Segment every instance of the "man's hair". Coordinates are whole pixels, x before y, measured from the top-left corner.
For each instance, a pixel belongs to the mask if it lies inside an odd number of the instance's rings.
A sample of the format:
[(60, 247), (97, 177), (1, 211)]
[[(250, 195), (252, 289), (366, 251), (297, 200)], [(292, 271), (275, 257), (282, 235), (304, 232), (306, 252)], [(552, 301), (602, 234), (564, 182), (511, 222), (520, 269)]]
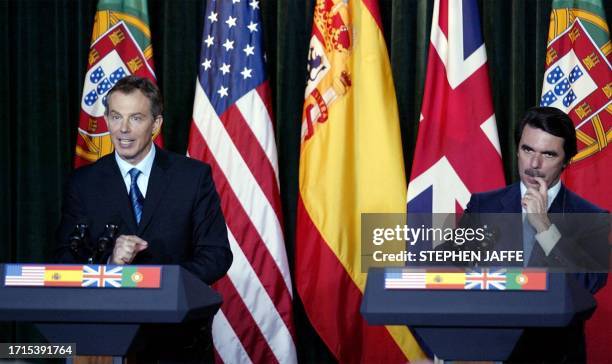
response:
[(558, 137), (564, 139), (563, 150), (564, 148), (564, 163), (568, 163), (577, 152), (577, 143), (575, 127), (572, 121), (566, 113), (554, 107), (533, 107), (528, 109), (515, 132), (515, 142), (518, 147), (524, 129), (526, 125), (539, 129)]
[(108, 101), (113, 93), (118, 92), (125, 94), (129, 94), (138, 89), (143, 95), (149, 99), (151, 106), (151, 113), (154, 118), (163, 114), (163, 103), (162, 96), (158, 87), (152, 82), (149, 79), (137, 76), (131, 75), (119, 80), (110, 90), (107, 94), (104, 104), (105, 108), (105, 115), (108, 115), (109, 110), (108, 107)]

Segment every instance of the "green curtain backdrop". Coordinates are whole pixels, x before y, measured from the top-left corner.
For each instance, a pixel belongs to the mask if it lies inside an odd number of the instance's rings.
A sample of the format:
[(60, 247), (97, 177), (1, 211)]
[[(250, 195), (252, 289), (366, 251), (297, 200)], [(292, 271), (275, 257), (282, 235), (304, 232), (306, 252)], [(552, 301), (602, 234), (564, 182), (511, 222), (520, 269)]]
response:
[[(0, 0), (0, 262), (47, 262), (54, 246), (54, 231), (59, 218), (62, 189), (71, 170), (82, 86), (97, 0)], [(514, 125), (525, 109), (538, 103), (542, 79), (551, 0), (480, 0), (480, 6), (495, 108), (507, 181), (516, 181), (513, 135)], [(314, 0), (261, 0), (267, 51), (268, 69), (273, 93), (287, 249), (292, 265), (297, 187), (301, 112), (305, 81), (306, 58), (311, 29)], [(165, 98), (165, 121), (163, 129), (167, 149), (185, 154), (189, 130), (206, 0), (149, 0), (150, 22), (157, 77)], [(410, 171), (425, 76), (433, 0), (381, 0), (380, 4), (383, 26), (393, 70), (400, 114), (406, 171)], [(296, 299), (296, 316), (298, 356), (302, 362), (324, 362), (333, 360), (309, 324)], [(2, 324), (0, 328), (0, 342), (30, 339), (33, 334), (31, 328)], [(605, 1), (608, 20), (612, 15), (612, 2)]]

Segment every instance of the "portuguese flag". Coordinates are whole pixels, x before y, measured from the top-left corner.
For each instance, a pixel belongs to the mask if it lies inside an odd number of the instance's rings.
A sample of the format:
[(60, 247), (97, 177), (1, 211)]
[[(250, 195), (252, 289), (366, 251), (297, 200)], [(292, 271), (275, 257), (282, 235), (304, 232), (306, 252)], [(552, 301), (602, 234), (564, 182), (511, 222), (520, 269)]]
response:
[(151, 288), (160, 288), (161, 267), (127, 266), (123, 268), (122, 275), (122, 287)]
[[(74, 162), (76, 168), (94, 162), (101, 157), (112, 152), (113, 148), (104, 118), (106, 94), (118, 80), (128, 75), (135, 75), (148, 78), (155, 82), (155, 77), (147, 5), (147, 0), (100, 0), (96, 12), (89, 55), (82, 96), (80, 104), (81, 108)], [(153, 135), (156, 144), (162, 145), (161, 135)]]
[[(612, 154), (610, 146), (612, 139), (612, 45), (602, 0), (554, 0), (552, 3), (541, 104), (556, 107), (566, 112), (574, 122), (578, 141), (578, 152), (562, 175), (562, 180), (569, 188), (588, 200), (607, 210), (612, 209), (612, 196), (610, 189)], [(612, 330), (610, 326), (612, 319), (612, 285), (609, 283), (596, 294), (598, 308), (586, 325), (587, 357), (589, 363), (612, 363)], [(556, 88), (561, 82), (569, 86)]]
[(506, 290), (547, 290), (547, 273), (544, 271), (540, 272), (528, 271), (521, 270), (519, 269), (515, 270), (509, 269), (506, 276)]

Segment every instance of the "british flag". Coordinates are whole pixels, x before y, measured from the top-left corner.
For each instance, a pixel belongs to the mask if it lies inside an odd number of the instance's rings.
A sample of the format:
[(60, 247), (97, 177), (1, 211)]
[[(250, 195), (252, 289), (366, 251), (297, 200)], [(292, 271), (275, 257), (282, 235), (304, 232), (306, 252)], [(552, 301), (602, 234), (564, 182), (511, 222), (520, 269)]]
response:
[(122, 282), (122, 273), (123, 267), (112, 265), (83, 265), (83, 280), (82, 287), (99, 288), (107, 287), (112, 288), (121, 288)]
[(466, 272), (465, 290), (506, 290), (506, 279), (507, 273), (506, 269), (481, 269), (479, 270), (473, 270)]
[(476, 0), (436, 0), (434, 4), (431, 35), (425, 88), (414, 159), (407, 196), (409, 212), (453, 213), (462, 211), (466, 206), (472, 193), (502, 187), (505, 183), (501, 159), (501, 154), (491, 96), (485, 46), (480, 27), (480, 17)]

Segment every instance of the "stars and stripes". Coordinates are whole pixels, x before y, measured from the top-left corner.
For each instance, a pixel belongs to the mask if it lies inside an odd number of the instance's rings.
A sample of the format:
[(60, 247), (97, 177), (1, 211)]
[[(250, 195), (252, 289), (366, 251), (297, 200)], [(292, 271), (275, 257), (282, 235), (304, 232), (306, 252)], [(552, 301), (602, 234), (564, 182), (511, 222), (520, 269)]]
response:
[(401, 270), (399, 271), (390, 271), (385, 273), (385, 288), (390, 289), (426, 289), (426, 271), (415, 271)]
[(45, 266), (33, 265), (7, 264), (5, 270), (5, 286), (44, 286), (45, 276)]
[(214, 285), (223, 295), (224, 303), (213, 322), (214, 347), (223, 362), (296, 362), (292, 315), (292, 287), (282, 231), (282, 220), (279, 191), (277, 155), (271, 116), (270, 91), (265, 69), (260, 17), (258, 0), (209, 1), (204, 14), (205, 22), (202, 38), (200, 64), (197, 80), (192, 123), (187, 154), (211, 164), (215, 184), (221, 199), (221, 205), (228, 228), (228, 239), (235, 259), (227, 275)]

